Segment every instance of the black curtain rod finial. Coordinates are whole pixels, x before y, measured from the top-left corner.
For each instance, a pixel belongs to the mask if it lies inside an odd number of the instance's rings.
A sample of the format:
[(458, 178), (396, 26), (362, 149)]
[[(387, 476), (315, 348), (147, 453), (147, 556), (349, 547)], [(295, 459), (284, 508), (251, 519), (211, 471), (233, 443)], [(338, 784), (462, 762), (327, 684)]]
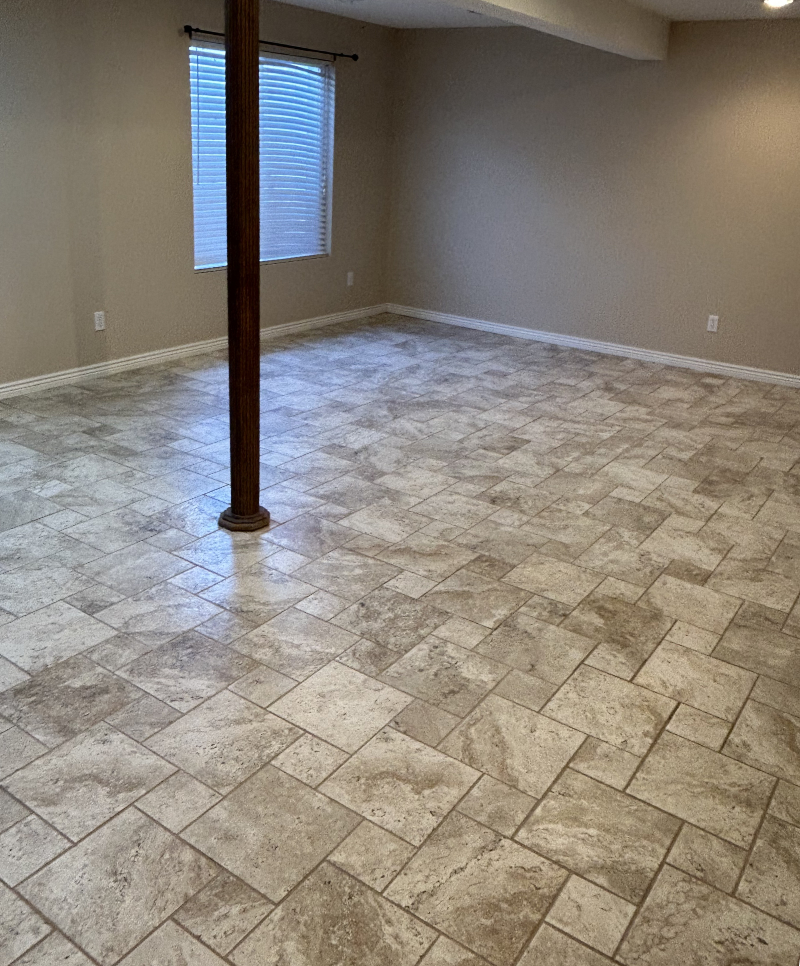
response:
[[(311, 53), (324, 54), (331, 57), (335, 60), (338, 58), (350, 59), (356, 62), (359, 58), (359, 54), (349, 54), (279, 43), (270, 41), (260, 40), (259, 43), (269, 46), (278, 47), (285, 49)], [(192, 40), (195, 33), (224, 39), (226, 34), (218, 32), (205, 30), (186, 24), (183, 28), (185, 34)]]

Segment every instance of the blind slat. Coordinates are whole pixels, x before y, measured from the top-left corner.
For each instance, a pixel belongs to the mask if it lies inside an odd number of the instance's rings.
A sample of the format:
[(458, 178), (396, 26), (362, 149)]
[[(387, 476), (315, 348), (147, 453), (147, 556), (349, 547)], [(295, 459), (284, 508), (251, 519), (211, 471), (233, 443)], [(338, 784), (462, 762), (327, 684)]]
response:
[[(261, 261), (325, 254), (329, 251), (335, 79), (333, 65), (325, 62), (314, 63), (261, 54), (259, 70), (259, 105)], [(225, 127), (225, 53), (218, 48), (194, 47), (190, 49), (195, 245), (195, 268), (221, 267), (227, 263)]]

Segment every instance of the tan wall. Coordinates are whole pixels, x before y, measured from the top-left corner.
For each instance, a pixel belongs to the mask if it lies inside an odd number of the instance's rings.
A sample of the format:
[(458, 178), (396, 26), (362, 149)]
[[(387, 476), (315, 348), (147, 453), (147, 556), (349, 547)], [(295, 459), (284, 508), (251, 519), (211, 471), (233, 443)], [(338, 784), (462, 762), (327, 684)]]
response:
[[(225, 272), (194, 273), (193, 256), (188, 43), (180, 28), (186, 23), (222, 30), (223, 0), (0, 0), (0, 383), (225, 334)], [(263, 0), (261, 35), (284, 42), (359, 52), (360, 60), (338, 62), (332, 256), (325, 258), (262, 267), (263, 326), (374, 304), (384, 300), (388, 209), (389, 92), (393, 31)], [(108, 331), (94, 333), (93, 311), (108, 312)], [(348, 270), (355, 271), (356, 286), (346, 288)]]
[[(262, 267), (265, 326), (392, 300), (403, 304), (644, 347), (786, 371), (800, 369), (800, 22), (684, 25), (674, 27), (669, 61), (658, 65), (630, 61), (518, 28), (400, 33), (263, 0), (262, 35), (287, 42), (359, 51), (359, 64), (343, 61), (338, 66), (333, 256)], [(187, 42), (180, 29), (185, 21), (220, 30), (223, 0), (0, 0), (0, 383), (221, 335), (225, 332), (225, 273), (194, 273)], [(713, 312), (723, 316), (719, 336), (705, 334), (705, 320)], [(94, 333), (92, 312), (107, 310), (108, 332)], [(344, 286), (348, 270), (356, 271), (355, 288)], [(387, 243), (391, 197), (391, 251)]]
[[(392, 302), (471, 317), (782, 371), (800, 372), (800, 22), (674, 25), (668, 61), (641, 64), (517, 28), (401, 33), (394, 149), (395, 177), (389, 297)], [(709, 313), (723, 317), (717, 337), (705, 333)]]

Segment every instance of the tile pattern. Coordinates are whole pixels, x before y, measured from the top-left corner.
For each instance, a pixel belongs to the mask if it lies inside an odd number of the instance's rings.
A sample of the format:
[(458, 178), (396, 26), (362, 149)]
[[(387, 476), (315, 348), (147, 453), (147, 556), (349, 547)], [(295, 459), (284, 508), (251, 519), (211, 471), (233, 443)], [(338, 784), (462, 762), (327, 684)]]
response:
[(208, 354), (0, 401), (0, 965), (196, 963), (200, 966), (674, 966), (796, 966), (800, 956), (800, 402), (797, 390), (743, 382), (387, 316), (268, 343), (262, 357), (261, 499), (274, 523), (261, 534), (228, 534), (215, 523), (230, 497), (225, 353)]

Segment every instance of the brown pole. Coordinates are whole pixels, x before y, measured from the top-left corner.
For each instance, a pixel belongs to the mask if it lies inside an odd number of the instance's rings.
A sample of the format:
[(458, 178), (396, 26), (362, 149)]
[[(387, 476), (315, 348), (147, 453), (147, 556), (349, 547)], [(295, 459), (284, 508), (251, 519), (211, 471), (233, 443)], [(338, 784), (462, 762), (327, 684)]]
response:
[(261, 529), (269, 524), (270, 515), (259, 503), (260, 365), (259, 116), (259, 0), (226, 0), (226, 120), (229, 382), (231, 451), (231, 506), (220, 515), (219, 525), (229, 530), (246, 531)]

